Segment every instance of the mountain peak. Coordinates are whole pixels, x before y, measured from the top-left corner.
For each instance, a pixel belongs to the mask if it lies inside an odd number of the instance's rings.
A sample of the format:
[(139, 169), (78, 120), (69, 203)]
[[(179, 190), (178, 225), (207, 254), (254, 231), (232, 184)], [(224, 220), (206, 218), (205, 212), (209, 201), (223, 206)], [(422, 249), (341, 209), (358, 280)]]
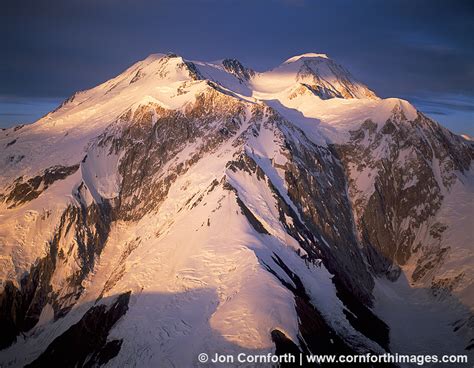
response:
[(312, 58), (317, 58), (328, 59), (330, 58), (326, 55), (328, 54), (320, 53), (305, 53), (303, 54), (294, 56), (288, 59), (283, 64), (295, 62), (301, 59)]
[(378, 99), (374, 92), (351, 75), (349, 71), (331, 59), (326, 54), (316, 53), (306, 53), (300, 55), (294, 56), (288, 59), (283, 63), (269, 72), (260, 73), (257, 77), (253, 79), (253, 86), (257, 91), (267, 93), (279, 93), (300, 84), (305, 85), (318, 96), (324, 99), (337, 97), (347, 99), (353, 98), (362, 99)]
[(251, 69), (247, 68), (241, 64), (239, 60), (230, 58), (225, 58), (227, 59), (222, 60), (222, 64), (226, 71), (234, 75), (241, 80), (248, 80), (256, 73)]

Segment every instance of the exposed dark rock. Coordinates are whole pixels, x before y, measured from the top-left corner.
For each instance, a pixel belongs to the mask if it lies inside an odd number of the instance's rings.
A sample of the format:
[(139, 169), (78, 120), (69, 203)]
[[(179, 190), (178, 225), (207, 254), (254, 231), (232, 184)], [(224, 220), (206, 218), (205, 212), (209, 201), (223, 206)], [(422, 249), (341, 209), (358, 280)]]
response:
[(436, 248), (430, 251), (426, 251), (423, 258), (418, 260), (416, 267), (412, 274), (412, 280), (416, 282), (422, 279), (431, 271), (444, 260), (447, 255), (449, 248), (444, 248), (436, 249)]
[(302, 339), (304, 341), (305, 351), (315, 354), (332, 354), (341, 353), (349, 354), (354, 352), (332, 329), (325, 321), (317, 309), (312, 305), (301, 280), (296, 274), (285, 265), (281, 258), (274, 254), (273, 259), (278, 266), (282, 269), (293, 282), (295, 286), (287, 282), (279, 276), (277, 272), (268, 265), (261, 261), (268, 271), (274, 275), (284, 286), (294, 294), (295, 300), (295, 306), (299, 319), (299, 328)]
[(255, 75), (255, 72), (251, 69), (244, 67), (238, 60), (234, 59), (223, 59), (222, 64), (226, 70), (227, 71), (236, 76), (241, 82), (250, 80), (251, 77)]
[[(2, 339), (1, 348), (7, 347), (16, 340), (16, 336), (21, 332), (29, 331), (36, 325), (43, 309), (48, 302), (52, 305), (56, 319), (61, 317), (68, 313), (83, 291), (82, 282), (92, 270), (96, 257), (100, 254), (107, 239), (112, 219), (111, 209), (109, 203), (105, 202), (101, 204), (93, 204), (88, 207), (83, 206), (79, 208), (71, 205), (63, 213), (58, 226), (52, 239), (50, 240), (48, 254), (36, 262), (22, 279), (19, 288), (15, 287), (13, 283), (7, 281), (4, 291), (0, 296), (0, 326), (5, 332)], [(64, 258), (70, 250), (64, 240), (70, 231), (74, 232), (79, 257), (76, 261), (79, 268), (72, 274), (68, 276), (67, 282), (68, 286), (58, 293), (54, 293), (51, 286), (51, 279), (56, 268), (60, 252)]]
[[(443, 261), (446, 248), (440, 248), (443, 233), (446, 228), (446, 224), (436, 223), (429, 229), (431, 236), (438, 242), (425, 249), (430, 248), (429, 254), (414, 243), (417, 232), (428, 219), (433, 217), (440, 208), (443, 198), (441, 186), (448, 190), (454, 181), (458, 171), (462, 173), (467, 170), (474, 155), (474, 150), (456, 136), (421, 114), (413, 121), (408, 121), (401, 108), (395, 107), (391, 116), (377, 132), (377, 125), (369, 120), (365, 121), (358, 129), (352, 132), (350, 142), (345, 145), (334, 146), (334, 150), (340, 156), (348, 174), (352, 171), (371, 170), (375, 172), (374, 191), (368, 198), (362, 196), (354, 182), (350, 181), (350, 194), (354, 210), (357, 216), (357, 227), (368, 261), (376, 274), (383, 274), (392, 279), (397, 278), (399, 273), (398, 265), (404, 265), (416, 251), (425, 252), (424, 256), (419, 258), (419, 262), (412, 276), (415, 281), (420, 280)], [(374, 157), (373, 153), (379, 151), (385, 152), (379, 157)], [(438, 171), (441, 181), (434, 175)]]
[(299, 88), (296, 88), (288, 97), (290, 100), (295, 98), (308, 92), (313, 94), (324, 100), (325, 100), (337, 97), (342, 98), (342, 95), (338, 92), (328, 88), (324, 86), (316, 85), (317, 84), (310, 85), (305, 83), (301, 83)]
[(88, 359), (86, 364), (84, 364), (84, 368), (100, 367), (104, 365), (119, 354), (123, 340), (121, 339), (119, 340), (112, 340), (107, 342), (100, 350), (95, 352), (90, 359)]
[(136, 249), (137, 249), (141, 242), (141, 240), (138, 236), (137, 238), (127, 243), (125, 248), (121, 255), (119, 260), (113, 271), (107, 280), (105, 284), (101, 293), (97, 299), (96, 302), (103, 298), (104, 294), (111, 290), (114, 286), (118, 283), (125, 273), (125, 262), (131, 253)]
[(338, 297), (344, 304), (347, 309), (343, 311), (347, 319), (355, 329), (372, 340), (376, 342), (387, 351), (390, 351), (389, 345), (390, 341), (389, 334), (390, 330), (388, 326), (369, 309), (368, 307), (361, 303), (344, 287), (337, 277), (333, 277), (333, 281), (336, 287)]
[(282, 332), (276, 329), (271, 332), (271, 338), (275, 345), (275, 355), (280, 356), (287, 354), (291, 355), (296, 358), (296, 363), (283, 363), (279, 365), (281, 368), (290, 367), (299, 367), (299, 357), (301, 352), (297, 345)]
[[(295, 300), (295, 306), (299, 319), (300, 344), (303, 348), (304, 354), (351, 355), (357, 355), (357, 352), (342, 339), (330, 326), (311, 302), (303, 284), (297, 274), (288, 267), (278, 255), (274, 254), (273, 259), (276, 264), (281, 268), (292, 281), (295, 286), (285, 281), (277, 272), (264, 262), (260, 261), (266, 268), (272, 274), (289, 290), (294, 294)], [(375, 367), (375, 365), (367, 364), (361, 364), (360, 367)], [(330, 363), (324, 366), (332, 366)], [(287, 349), (291, 347), (286, 344)]]
[(51, 291), (50, 281), (55, 265), (56, 249), (53, 241), (50, 245), (50, 253), (31, 267), (30, 271), (21, 281), (20, 288), (17, 288), (11, 281), (7, 281), (3, 292), (0, 296), (0, 329), (2, 330), (0, 348), (7, 347), (16, 341), (18, 333), (30, 330), (38, 321), (42, 310), (48, 300), (48, 295)]
[(0, 294), (0, 329), (2, 332), (0, 335), (0, 349), (7, 347), (16, 341), (16, 337), (18, 333), (18, 329), (19, 321), (23, 319), (22, 298), (21, 294), (11, 281), (7, 281), (4, 286), (3, 293)]
[(261, 222), (259, 221), (242, 201), (237, 195), (237, 202), (242, 212), (252, 226), (258, 233), (265, 234), (269, 235), (269, 233), (265, 228)]
[(370, 305), (372, 301), (371, 293), (374, 282), (367, 270), (354, 233), (355, 225), (353, 221), (350, 202), (346, 194), (348, 184), (345, 178), (345, 174), (335, 152), (325, 148), (316, 146), (307, 139), (302, 132), (295, 131), (294, 133), (303, 144), (297, 144), (295, 139), (290, 137), (285, 138), (286, 151), (289, 158), (285, 167), (285, 180), (287, 185), (289, 198), (296, 206), (306, 226), (317, 239), (319, 253), (329, 271), (337, 276), (348, 290), (364, 303)]
[(127, 311), (131, 292), (128, 292), (120, 295), (114, 303), (109, 307), (103, 304), (91, 307), (84, 315), (79, 322), (73, 325), (61, 335), (54, 340), (40, 356), (25, 367), (51, 367), (55, 366), (68, 367), (94, 367), (104, 364), (118, 354), (122, 340), (116, 340), (107, 342), (107, 338), (111, 329), (117, 322)]
[[(441, 278), (433, 281), (431, 286), (431, 290), (434, 296), (440, 297), (441, 296), (451, 295), (451, 294), (456, 287), (463, 279), (465, 275), (463, 271), (457, 275), (453, 277), (449, 278)], [(474, 326), (474, 321), (473, 324)]]
[(132, 84), (140, 80), (141, 78), (142, 80), (143, 75), (144, 75), (141, 69), (139, 69), (135, 74), (133, 78), (131, 80), (129, 84)]
[[(365, 97), (372, 98), (376, 97), (374, 93), (366, 87), (360, 84), (354, 85), (353, 78), (347, 70), (340, 65), (329, 59), (308, 59), (303, 61), (302, 65), (297, 75), (297, 80), (301, 80), (311, 78), (313, 81), (312, 86), (324, 88), (329, 91), (336, 97), (349, 99), (354, 98), (357, 96), (364, 95)], [(339, 85), (336, 88), (333, 83), (330, 83), (324, 79), (324, 77), (320, 76), (318, 72), (318, 63), (325, 63), (337, 79)]]
[[(243, 153), (226, 165), (233, 172), (239, 170), (255, 176), (260, 180), (265, 180), (272, 191), (277, 202), (280, 214), (280, 220), (290, 235), (294, 237), (308, 254), (311, 261), (321, 258), (330, 272), (339, 276), (343, 285), (363, 303), (371, 304), (371, 293), (374, 282), (367, 270), (354, 233), (355, 224), (352, 219), (352, 213), (346, 190), (345, 174), (334, 153), (326, 148), (316, 146), (307, 139), (302, 132), (291, 127), (285, 126), (293, 136), (284, 137), (282, 151), (288, 158), (287, 164), (283, 167), (288, 190), (288, 196), (298, 209), (304, 223), (300, 221), (297, 215), (255, 161), (247, 153)], [(271, 123), (275, 129), (286, 123), (281, 118), (275, 115)], [(285, 215), (293, 220), (291, 225), (287, 224)], [(296, 142), (305, 142), (297, 145)]]
[(194, 63), (187, 61), (184, 63), (188, 69), (190, 75), (193, 80), (200, 80), (204, 79), (204, 78)]
[(75, 101), (78, 96), (83, 93), (85, 92), (83, 91), (77, 91), (72, 95), (64, 100), (61, 104), (54, 109), (51, 113), (53, 113), (59, 110), (65, 106)]
[(9, 208), (13, 208), (30, 201), (36, 198), (57, 180), (62, 180), (78, 171), (79, 165), (68, 166), (70, 167), (60, 166), (54, 166), (47, 169), (40, 175), (38, 175), (24, 182), (22, 177), (20, 177), (13, 183), (12, 188), (6, 197), (6, 200), (9, 205)]
[[(125, 152), (119, 166), (119, 172), (123, 178), (120, 189), (117, 208), (118, 217), (127, 220), (135, 220), (140, 218), (146, 213), (158, 208), (166, 196), (172, 183), (207, 153), (211, 152), (236, 134), (241, 124), (244, 110), (242, 104), (235, 99), (209, 88), (206, 92), (197, 96), (195, 104), (188, 107), (184, 114), (178, 111), (172, 111), (166, 110), (157, 105), (149, 105), (138, 108), (133, 114), (127, 113), (121, 118), (127, 121), (126, 126), (122, 128), (120, 134), (104, 134), (99, 141), (99, 145), (110, 147), (112, 153)], [(173, 161), (182, 149), (188, 144), (196, 142), (199, 138), (201, 143), (190, 158), (174, 165)], [(170, 168), (158, 175), (161, 169), (168, 164)], [(216, 120), (223, 122), (217, 127), (213, 124)], [(135, 195), (140, 187), (140, 196)]]

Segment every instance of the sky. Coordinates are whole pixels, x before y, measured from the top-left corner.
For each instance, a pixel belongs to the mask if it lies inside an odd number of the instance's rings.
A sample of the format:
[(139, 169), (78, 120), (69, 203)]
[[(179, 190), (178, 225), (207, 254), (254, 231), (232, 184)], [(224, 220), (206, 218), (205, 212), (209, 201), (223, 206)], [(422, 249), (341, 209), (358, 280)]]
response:
[(381, 97), (399, 97), (409, 100), (420, 110), (457, 133), (467, 133), (474, 136), (474, 12), (474, 1), (452, 0), (387, 0), (329, 1), (307, 0), (189, 0), (100, 0), (2, 0), (0, 21), (0, 128), (35, 121), (76, 91), (90, 88), (118, 74), (135, 62), (157, 52), (173, 52), (191, 60), (211, 61), (230, 57), (237, 58), (245, 65), (259, 71), (271, 69), (292, 56), (308, 52), (325, 53), (348, 69)]

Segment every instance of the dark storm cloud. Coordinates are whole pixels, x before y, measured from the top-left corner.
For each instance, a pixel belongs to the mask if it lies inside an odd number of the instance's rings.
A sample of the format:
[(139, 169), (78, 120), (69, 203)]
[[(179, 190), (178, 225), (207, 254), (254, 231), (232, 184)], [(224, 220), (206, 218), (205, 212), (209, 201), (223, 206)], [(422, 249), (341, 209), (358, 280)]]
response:
[[(295, 54), (311, 51), (326, 53), (347, 67), (357, 76), (383, 97), (398, 96), (405, 98), (420, 96), (427, 101), (449, 98), (452, 105), (453, 96), (461, 96), (460, 100), (474, 100), (474, 50), (472, 38), (474, 31), (474, 1), (425, 0), (411, 1), (316, 1), (292, 0), (258, 1), (186, 1), (78, 0), (24, 1), (8, 0), (3, 3), (0, 15), (0, 28), (2, 36), (0, 70), (0, 96), (14, 98), (63, 98), (77, 90), (91, 87), (115, 75), (136, 61), (151, 53), (173, 51), (191, 59), (212, 60), (227, 57), (235, 57), (258, 70), (268, 69)], [(472, 109), (468, 114), (464, 109), (466, 124), (472, 123)], [(446, 107), (438, 106), (429, 110), (444, 112)]]

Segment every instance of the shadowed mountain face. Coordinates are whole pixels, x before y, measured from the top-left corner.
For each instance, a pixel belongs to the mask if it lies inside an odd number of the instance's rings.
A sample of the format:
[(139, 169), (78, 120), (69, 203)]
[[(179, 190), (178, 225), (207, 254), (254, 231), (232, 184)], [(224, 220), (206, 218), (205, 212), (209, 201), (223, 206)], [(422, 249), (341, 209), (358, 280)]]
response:
[[(448, 131), (415, 110), (406, 100), (380, 98), (323, 53), (294, 56), (270, 72), (258, 73), (231, 58), (218, 63), (188, 61), (176, 55), (155, 54), (134, 65), (120, 75), (88, 91), (78, 92), (54, 111), (32, 125), (0, 132), (0, 217), (0, 278), (3, 282), (0, 297), (0, 363), (9, 366), (44, 366), (59, 362), (64, 366), (194, 366), (199, 353), (294, 352), (326, 354), (393, 353), (430, 354), (469, 354), (472, 346), (473, 268), (473, 234), (468, 225), (473, 211), (472, 143)], [(410, 320), (411, 331), (401, 328)]]

